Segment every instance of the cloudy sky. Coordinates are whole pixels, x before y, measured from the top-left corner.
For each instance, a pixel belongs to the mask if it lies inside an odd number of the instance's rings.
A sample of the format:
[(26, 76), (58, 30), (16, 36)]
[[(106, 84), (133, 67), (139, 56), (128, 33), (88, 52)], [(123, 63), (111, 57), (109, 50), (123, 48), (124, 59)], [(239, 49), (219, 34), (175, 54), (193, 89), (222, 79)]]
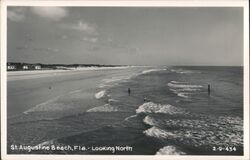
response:
[(208, 8), (202, 7), (198, 8), (188, 7), (183, 8), (169, 7), (154, 8), (134, 7), (127, 8), (93, 7), (8, 7), (7, 18), (8, 18), (7, 25), (7, 56), (9, 62), (52, 63), (82, 63), (148, 65), (243, 65), (243, 8)]

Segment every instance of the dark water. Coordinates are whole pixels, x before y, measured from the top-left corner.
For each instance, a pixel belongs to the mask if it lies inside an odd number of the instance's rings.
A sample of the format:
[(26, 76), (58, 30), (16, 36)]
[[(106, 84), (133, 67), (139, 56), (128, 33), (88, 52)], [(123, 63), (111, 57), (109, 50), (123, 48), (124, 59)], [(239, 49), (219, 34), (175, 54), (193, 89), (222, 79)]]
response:
[[(120, 74), (108, 79), (104, 79), (98, 87), (100, 92), (96, 94), (97, 102), (92, 102), (99, 105), (78, 114), (67, 114), (58, 118), (48, 119), (29, 121), (29, 126), (23, 121), (21, 125), (27, 128), (31, 125), (34, 129), (30, 135), (26, 135), (26, 139), (25, 144), (35, 145), (39, 144), (48, 145), (70, 145), (85, 146), (89, 149), (82, 151), (77, 150), (71, 151), (41, 151), (33, 153), (80, 154), (129, 154), (133, 155), (148, 154), (159, 154), (218, 155), (243, 155), (243, 67), (159, 67), (161, 68), (142, 69), (147, 71), (135, 70), (126, 75)], [(113, 153), (111, 150), (101, 151), (96, 151), (90, 148), (107, 146), (108, 147), (125, 146), (134, 148), (128, 151), (121, 151), (117, 150)], [(35, 138), (31, 135), (38, 133), (41, 135)], [(33, 112), (31, 113), (39, 117), (39, 113)], [(210, 85), (210, 93), (208, 93), (208, 85)], [(73, 97), (77, 97), (78, 93), (74, 93)], [(131, 91), (130, 95), (128, 92), (128, 87)], [(72, 105), (77, 105), (74, 100)], [(9, 150), (10, 153), (19, 153), (15, 152)]]

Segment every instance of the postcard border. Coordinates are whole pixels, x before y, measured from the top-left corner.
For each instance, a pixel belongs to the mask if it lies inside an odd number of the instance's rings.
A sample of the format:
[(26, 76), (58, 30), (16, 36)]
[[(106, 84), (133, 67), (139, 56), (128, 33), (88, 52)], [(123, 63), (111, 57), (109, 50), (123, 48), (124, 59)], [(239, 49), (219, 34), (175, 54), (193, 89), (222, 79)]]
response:
[[(145, 1), (141, 0), (137, 1), (107, 1), (103, 0), (95, 1), (43, 1), (18, 1), (13, 0), (9, 1), (2, 1), (1, 4), (1, 71), (1, 154), (3, 159), (39, 159), (78, 159), (85, 158), (89, 160), (108, 158), (109, 159), (124, 160), (126, 159), (137, 160), (138, 158), (143, 159), (164, 159), (168, 158), (175, 159), (189, 159), (200, 160), (201, 158), (210, 160), (219, 159), (227, 159), (230, 157), (230, 159), (249, 159), (249, 29), (249, 13), (248, 15), (249, 8), (249, 4), (247, 0), (232, 0), (210, 1), (206, 0), (202, 1), (195, 1), (191, 0), (181, 1), (176, 0), (174, 1)], [(146, 155), (144, 156), (125, 155), (127, 156), (115, 155), (49, 155), (13, 155), (7, 154), (6, 145), (7, 147), (7, 118), (6, 114), (7, 110), (7, 99), (6, 74), (7, 36), (7, 6), (72, 6), (81, 6), (88, 7), (92, 6), (109, 7), (134, 7), (132, 6), (141, 7), (186, 7), (244, 7), (244, 74), (244, 156), (195, 156), (190, 155), (186, 156), (171, 156), (167, 155), (155, 156), (150, 156)]]

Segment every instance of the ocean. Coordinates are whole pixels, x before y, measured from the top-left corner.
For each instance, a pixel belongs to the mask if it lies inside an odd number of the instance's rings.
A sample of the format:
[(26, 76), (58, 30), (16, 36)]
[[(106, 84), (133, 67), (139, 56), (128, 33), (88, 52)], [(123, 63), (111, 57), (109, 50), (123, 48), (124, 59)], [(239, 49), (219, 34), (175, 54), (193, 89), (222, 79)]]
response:
[[(46, 101), (37, 102), (33, 100), (24, 101), (21, 108), (25, 108), (20, 114), (8, 115), (7, 133), (8, 137), (8, 154), (74, 154), (145, 155), (243, 155), (243, 67), (187, 66), (161, 66), (159, 67), (132, 67), (124, 70), (114, 71), (91, 71), (94, 76), (85, 78), (80, 74), (75, 74), (69, 78), (64, 79), (60, 76), (57, 80), (51, 80), (50, 84), (60, 85), (58, 93), (62, 93), (62, 88), (73, 88), (64, 90), (62, 95), (47, 97)], [(30, 151), (13, 149), (13, 145), (42, 146), (73, 146), (68, 148), (51, 150), (35, 150)], [(18, 82), (8, 82), (8, 102), (16, 100), (11, 97), (11, 85), (18, 96), (15, 86), (24, 86)], [(36, 95), (40, 96), (47, 93), (48, 89)], [(25, 87), (19, 87), (23, 90), (20, 94), (25, 94)], [(31, 89), (27, 91), (34, 95)], [(17, 103), (13, 103), (13, 109)], [(210, 91), (207, 90), (210, 85)]]

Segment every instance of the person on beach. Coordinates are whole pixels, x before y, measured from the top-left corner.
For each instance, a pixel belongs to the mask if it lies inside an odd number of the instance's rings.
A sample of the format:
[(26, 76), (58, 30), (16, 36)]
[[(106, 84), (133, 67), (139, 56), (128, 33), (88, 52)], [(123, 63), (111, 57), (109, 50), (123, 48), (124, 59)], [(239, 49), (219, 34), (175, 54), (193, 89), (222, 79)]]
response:
[(208, 95), (210, 95), (210, 84), (208, 84)]
[(130, 96), (131, 91), (129, 87), (128, 89), (128, 93)]

